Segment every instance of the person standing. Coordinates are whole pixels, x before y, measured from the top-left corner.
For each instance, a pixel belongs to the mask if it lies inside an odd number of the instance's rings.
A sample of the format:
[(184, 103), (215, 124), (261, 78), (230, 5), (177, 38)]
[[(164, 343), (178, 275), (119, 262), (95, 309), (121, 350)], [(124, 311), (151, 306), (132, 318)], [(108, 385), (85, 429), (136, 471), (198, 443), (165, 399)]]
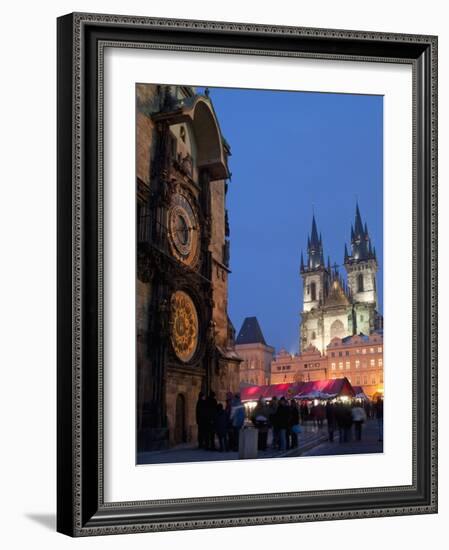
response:
[(214, 451), (216, 450), (215, 441), (215, 423), (217, 411), (217, 404), (216, 395), (212, 390), (206, 400), (206, 407), (207, 429), (207, 448)]
[(233, 399), (233, 395), (231, 392), (227, 392), (225, 409), (227, 424), (227, 433), (228, 451), (232, 450), (234, 447), (233, 433), (233, 429), (231, 419), (232, 405)]
[(233, 451), (237, 452), (239, 449), (239, 439), (240, 431), (244, 424), (245, 416), (244, 406), (240, 399), (240, 394), (236, 394), (233, 400), (230, 420), (232, 425), (233, 431)]
[(326, 414), (328, 434), (328, 440), (332, 443), (334, 440), (334, 435), (336, 424), (336, 413), (334, 404), (328, 399), (326, 406)]
[(267, 446), (267, 439), (268, 435), (269, 423), (270, 409), (266, 403), (264, 398), (260, 396), (258, 403), (255, 408), (251, 417), (251, 419), (254, 425), (258, 430), (258, 450), (266, 451)]
[(343, 424), (343, 432), (344, 436), (343, 439), (345, 443), (351, 441), (351, 434), (353, 421), (352, 416), (352, 410), (350, 404), (345, 404), (342, 406)]
[(283, 396), (279, 401), (279, 403), (275, 417), (276, 422), (279, 433), (279, 450), (284, 452), (287, 448), (287, 430), (289, 426), (290, 413), (290, 409), (286, 400)]
[(378, 440), (379, 442), (383, 441), (383, 398), (380, 396), (378, 396), (376, 401), (375, 408), (375, 415), (377, 420), (378, 426)]
[(289, 428), (288, 432), (289, 434), (289, 438), (288, 447), (292, 448), (296, 448), (298, 445), (298, 431), (297, 431), (299, 424), (299, 416), (300, 418), (298, 406), (295, 399), (291, 399), (290, 404), (290, 409)]
[(354, 424), (355, 434), (355, 438), (357, 441), (361, 441), (362, 431), (362, 426), (366, 419), (366, 414), (364, 409), (359, 405), (355, 405), (352, 410), (352, 419)]
[(215, 421), (215, 432), (217, 436), (219, 443), (219, 451), (222, 452), (228, 451), (227, 430), (228, 429), (227, 422), (227, 416), (222, 404), (220, 402), (217, 406), (217, 411)]
[(198, 449), (206, 449), (208, 445), (207, 436), (208, 438), (207, 419), (207, 410), (206, 397), (204, 393), (200, 392), (198, 396), (198, 400), (196, 406), (196, 419), (198, 435)]
[(276, 415), (278, 407), (278, 399), (274, 396), (270, 403), (270, 413), (269, 420), (271, 425), (272, 433), (272, 442), (271, 444), (273, 449), (278, 448), (279, 442), (279, 432), (277, 424)]

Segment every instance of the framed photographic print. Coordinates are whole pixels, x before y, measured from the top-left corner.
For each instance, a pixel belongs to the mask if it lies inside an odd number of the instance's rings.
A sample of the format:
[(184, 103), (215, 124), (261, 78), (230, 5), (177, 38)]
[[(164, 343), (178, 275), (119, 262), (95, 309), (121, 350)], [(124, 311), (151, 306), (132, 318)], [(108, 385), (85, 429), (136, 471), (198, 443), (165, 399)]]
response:
[(437, 512), (437, 37), (428, 36), (72, 13), (58, 19), (58, 532), (79, 536), (427, 513)]

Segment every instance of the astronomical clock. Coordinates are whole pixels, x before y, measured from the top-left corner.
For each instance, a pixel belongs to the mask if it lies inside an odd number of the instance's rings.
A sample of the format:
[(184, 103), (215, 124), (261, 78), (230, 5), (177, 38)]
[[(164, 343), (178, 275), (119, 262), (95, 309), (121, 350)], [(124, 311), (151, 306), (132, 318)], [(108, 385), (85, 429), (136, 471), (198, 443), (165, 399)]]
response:
[(172, 294), (171, 301), (171, 343), (178, 358), (185, 363), (191, 360), (194, 356), (198, 346), (199, 327), (198, 324), (198, 314), (194, 302), (186, 292), (182, 291), (176, 291)]
[(190, 267), (195, 267), (199, 259), (200, 245), (200, 230), (198, 213), (193, 201), (186, 192), (176, 192), (173, 198), (168, 215), (168, 233), (171, 252), (175, 258), (184, 264)]

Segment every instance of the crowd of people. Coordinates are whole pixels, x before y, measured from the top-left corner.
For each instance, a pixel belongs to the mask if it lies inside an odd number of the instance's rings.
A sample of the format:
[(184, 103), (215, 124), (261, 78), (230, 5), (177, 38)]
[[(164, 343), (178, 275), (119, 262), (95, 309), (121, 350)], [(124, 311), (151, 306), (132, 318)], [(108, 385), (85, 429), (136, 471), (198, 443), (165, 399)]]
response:
[(245, 420), (245, 409), (239, 394), (228, 394), (225, 405), (218, 403), (214, 391), (207, 396), (201, 391), (198, 397), (196, 408), (196, 419), (198, 431), (198, 448), (213, 451), (218, 450), (221, 452), (238, 451), (240, 431), (244, 424)]
[[(328, 441), (333, 442), (338, 432), (338, 443), (346, 443), (352, 440), (362, 441), (363, 425), (368, 419), (377, 419), (378, 427), (378, 440), (383, 441), (383, 399), (379, 397), (375, 402), (355, 400), (339, 401), (303, 401), (299, 403), (294, 399), (288, 400), (284, 397), (279, 398), (273, 397), (268, 403), (262, 396), (247, 418), (258, 431), (258, 450), (263, 451), (267, 450), (271, 431), (270, 445), (273, 449), (284, 451), (298, 447), (299, 436), (306, 422), (322, 429), (326, 423), (328, 434)], [(228, 394), (225, 405), (218, 403), (215, 395), (212, 391), (207, 397), (203, 392), (199, 394), (196, 410), (196, 417), (198, 429), (198, 448), (223, 452), (238, 451), (240, 432), (244, 425), (247, 415), (239, 394)]]

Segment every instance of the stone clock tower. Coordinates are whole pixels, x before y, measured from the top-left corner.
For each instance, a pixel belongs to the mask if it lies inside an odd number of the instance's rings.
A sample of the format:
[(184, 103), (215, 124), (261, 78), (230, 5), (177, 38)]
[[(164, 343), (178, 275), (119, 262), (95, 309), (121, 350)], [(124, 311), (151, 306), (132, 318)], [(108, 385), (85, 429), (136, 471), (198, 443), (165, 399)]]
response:
[(239, 359), (234, 350), (234, 331), (227, 314), (229, 263), (229, 230), (225, 205), (230, 149), (222, 135), (212, 103), (208, 95), (198, 95), (191, 87), (175, 86), (137, 85), (137, 326), (137, 435), (138, 451), (151, 450), (197, 440), (195, 410), (198, 393), (215, 391), (218, 400), (224, 401), (227, 391), (237, 392), (239, 385)]

